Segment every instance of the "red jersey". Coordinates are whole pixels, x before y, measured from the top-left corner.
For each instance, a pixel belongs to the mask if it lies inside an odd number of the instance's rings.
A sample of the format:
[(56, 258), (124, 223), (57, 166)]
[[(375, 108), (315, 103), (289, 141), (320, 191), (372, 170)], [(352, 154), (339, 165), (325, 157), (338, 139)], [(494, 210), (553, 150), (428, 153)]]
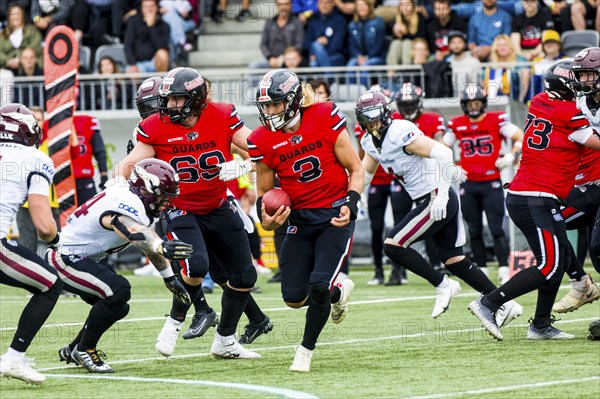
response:
[(600, 151), (585, 147), (583, 157), (579, 166), (578, 171), (575, 178), (575, 185), (581, 185), (590, 182), (600, 180)]
[(585, 147), (574, 140), (585, 142), (592, 132), (589, 123), (581, 111), (577, 109), (575, 102), (550, 99), (547, 93), (543, 92), (532, 98), (525, 128), (521, 163), (513, 180), (510, 184), (510, 191), (533, 195), (552, 196), (565, 199), (571, 189)]
[(448, 134), (455, 135), (456, 139), (460, 141), (461, 153), (461, 166), (468, 174), (468, 180), (473, 181), (486, 181), (500, 179), (500, 171), (496, 168), (495, 163), (499, 156), (503, 140), (508, 139), (513, 136), (517, 129), (515, 125), (511, 123), (508, 114), (501, 112), (488, 112), (480, 122), (472, 122), (467, 115), (462, 115), (451, 119), (448, 124)]
[(340, 164), (334, 152), (334, 147), (340, 133), (345, 130), (346, 122), (343, 112), (333, 102), (320, 102), (303, 109), (300, 127), (294, 133), (274, 132), (262, 126), (254, 130), (248, 140), (248, 150), (252, 161), (261, 162), (276, 172), (282, 189), (291, 196), (291, 209), (305, 209), (332, 208), (340, 205), (335, 202), (344, 199), (348, 188), (348, 175), (345, 168)]
[[(432, 112), (426, 113), (421, 113), (418, 118), (414, 121), (412, 121), (425, 135), (433, 139), (435, 138), (436, 134), (440, 133), (444, 133), (446, 129), (444, 120), (441, 114)], [(403, 119), (401, 115), (397, 112), (394, 112), (393, 119)]]
[(169, 163), (178, 173), (180, 180), (179, 184), (180, 194), (173, 202), (176, 208), (195, 214), (207, 214), (220, 207), (226, 199), (227, 183), (219, 179), (219, 169), (216, 165), (231, 159), (231, 145), (233, 136), (244, 124), (235, 107), (230, 104), (215, 102), (209, 102), (207, 108), (203, 110), (197, 123), (191, 129), (178, 124), (162, 122), (159, 114), (155, 114), (141, 121), (136, 128), (136, 137), (138, 141), (152, 145), (155, 152), (155, 157)]
[(83, 178), (93, 178), (94, 174), (93, 156), (94, 152), (92, 145), (92, 139), (95, 134), (100, 134), (100, 124), (97, 118), (87, 115), (77, 115), (73, 117), (73, 122), (78, 139), (79, 151), (78, 155), (72, 160), (73, 174), (76, 179)]
[[(373, 185), (390, 185), (393, 179), (393, 175), (389, 174), (379, 165), (376, 171), (370, 184)], [(356, 122), (354, 132), (358, 140), (360, 147), (360, 142), (365, 133), (360, 127), (361, 126)]]

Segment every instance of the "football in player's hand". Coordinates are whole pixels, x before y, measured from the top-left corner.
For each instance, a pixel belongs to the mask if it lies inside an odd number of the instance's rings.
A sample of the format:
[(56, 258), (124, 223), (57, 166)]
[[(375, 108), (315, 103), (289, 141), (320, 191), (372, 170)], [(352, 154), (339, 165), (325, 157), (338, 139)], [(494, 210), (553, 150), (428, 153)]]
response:
[(286, 192), (281, 189), (277, 188), (273, 188), (264, 194), (262, 198), (262, 203), (264, 204), (266, 213), (270, 216), (273, 216), (279, 209), (282, 205), (286, 207), (291, 207), (291, 198)]

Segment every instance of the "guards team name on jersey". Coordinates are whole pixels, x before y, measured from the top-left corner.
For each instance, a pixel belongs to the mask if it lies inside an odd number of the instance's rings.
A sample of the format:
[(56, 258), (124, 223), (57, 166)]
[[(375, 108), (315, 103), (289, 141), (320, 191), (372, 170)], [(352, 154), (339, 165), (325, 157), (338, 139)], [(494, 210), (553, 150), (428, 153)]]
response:
[(468, 179), (474, 181), (486, 181), (500, 179), (500, 171), (496, 168), (495, 163), (499, 156), (503, 140), (509, 140), (518, 129), (510, 120), (509, 116), (505, 113), (499, 112), (487, 112), (483, 120), (476, 122), (471, 122), (466, 114), (451, 119), (448, 124), (448, 132), (444, 142), (451, 146), (458, 139), (461, 147), (461, 166), (468, 174)]
[(545, 92), (537, 95), (531, 100), (529, 112), (525, 126), (521, 163), (516, 175), (510, 184), (510, 192), (517, 194), (534, 195), (550, 195), (565, 199), (573, 185), (579, 163), (584, 152), (584, 148), (581, 144), (587, 140), (592, 133), (587, 120), (583, 114), (572, 101), (551, 100)]
[(234, 105), (209, 101), (207, 108), (203, 110), (199, 119), (195, 126), (190, 129), (178, 124), (162, 122), (159, 114), (155, 114), (141, 121), (136, 128), (136, 134), (137, 140), (153, 146), (155, 153), (155, 157), (169, 163), (177, 172), (180, 179), (179, 183), (180, 195), (173, 202), (176, 208), (197, 214), (207, 214), (220, 207), (226, 200), (227, 183), (219, 179), (219, 169), (216, 165), (231, 159), (231, 147), (233, 134), (245, 125)]
[(348, 187), (348, 175), (344, 167), (338, 162), (333, 149), (340, 133), (345, 131), (346, 123), (345, 116), (338, 106), (331, 102), (321, 102), (303, 109), (300, 127), (295, 133), (274, 132), (261, 126), (253, 131), (248, 139), (248, 150), (252, 161), (262, 162), (277, 173), (280, 183), (280, 187), (290, 195), (293, 209), (333, 208), (335, 202), (345, 197)]
[[(432, 112), (430, 113), (421, 113), (417, 119), (413, 123), (427, 136), (433, 139), (437, 133), (442, 133), (446, 130), (444, 120), (441, 114)], [(371, 182), (371, 185), (387, 185), (391, 183), (393, 176), (389, 174), (379, 165), (375, 174)], [(355, 135), (360, 142), (365, 133), (363, 132), (358, 123), (355, 123)], [(397, 110), (392, 115), (392, 120), (401, 120), (403, 119), (401, 115)]]
[(438, 188), (439, 165), (437, 161), (408, 153), (405, 148), (419, 137), (425, 134), (414, 124), (406, 120), (394, 120), (388, 129), (381, 146), (381, 151), (378, 151), (373, 141), (372, 135), (368, 134), (362, 138), (361, 145), (366, 153), (373, 157), (389, 173), (394, 174), (403, 185), (410, 196), (414, 200), (419, 198)]
[(112, 253), (118, 252), (128, 246), (129, 242), (121, 238), (117, 233), (102, 226), (101, 219), (108, 214), (120, 214), (134, 219), (137, 223), (147, 226), (151, 226), (151, 220), (146, 214), (144, 206), (140, 198), (131, 191), (128, 184), (120, 183), (114, 185), (99, 193), (75, 210), (69, 217), (66, 225), (61, 234), (59, 252), (64, 255), (74, 255), (79, 257), (100, 260)]
[(48, 156), (36, 148), (12, 143), (0, 143), (0, 173), (2, 180), (0, 191), (0, 238), (5, 238), (11, 225), (15, 219), (19, 208), (26, 202), (28, 194), (39, 194), (48, 196), (48, 189), (54, 177), (54, 164)]

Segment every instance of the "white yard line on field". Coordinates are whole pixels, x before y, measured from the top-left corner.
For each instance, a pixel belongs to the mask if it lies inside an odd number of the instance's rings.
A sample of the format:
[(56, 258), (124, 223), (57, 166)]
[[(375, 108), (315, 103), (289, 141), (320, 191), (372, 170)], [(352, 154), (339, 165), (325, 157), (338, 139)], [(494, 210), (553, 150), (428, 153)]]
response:
[(146, 378), (126, 376), (98, 375), (80, 375), (46, 374), (47, 377), (56, 377), (63, 378), (96, 380), (100, 379), (116, 381), (129, 381), (149, 383), (161, 383), (187, 385), (195, 385), (215, 387), (254, 391), (264, 393), (280, 396), (286, 398), (313, 399), (318, 399), (317, 396), (304, 392), (281, 388), (260, 385), (236, 383), (199, 380), (169, 379), (163, 378)]
[(423, 396), (410, 397), (405, 399), (430, 399), (454, 397), (458, 396), (477, 395), (517, 390), (529, 388), (536, 388), (548, 386), (560, 385), (594, 381), (600, 381), (600, 376), (594, 376), (590, 377), (586, 377), (577, 379), (562, 380), (550, 381), (526, 384), (488, 388), (451, 393), (445, 393)]

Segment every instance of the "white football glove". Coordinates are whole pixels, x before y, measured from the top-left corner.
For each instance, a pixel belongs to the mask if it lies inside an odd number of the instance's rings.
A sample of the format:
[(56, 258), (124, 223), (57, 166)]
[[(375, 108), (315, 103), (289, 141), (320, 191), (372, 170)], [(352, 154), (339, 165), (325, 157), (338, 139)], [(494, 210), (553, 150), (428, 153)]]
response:
[(107, 180), (104, 186), (104, 190), (105, 189), (114, 185), (123, 185), (128, 183), (128, 181), (125, 177), (119, 176), (117, 176), (112, 179)]
[(220, 180), (226, 181), (230, 181), (238, 178), (247, 174), (252, 171), (252, 162), (248, 160), (249, 161), (238, 162), (240, 161), (231, 161), (223, 163), (217, 165), (220, 169), (219, 176)]
[(515, 160), (515, 158), (514, 154), (509, 152), (502, 157), (497, 159), (495, 163), (495, 166), (500, 170), (502, 170), (509, 166), (513, 165)]
[(430, 212), (430, 217), (436, 221), (442, 220), (446, 218), (447, 212), (447, 205), (449, 198), (447, 193), (443, 194), (438, 194), (433, 201), (432, 206)]

